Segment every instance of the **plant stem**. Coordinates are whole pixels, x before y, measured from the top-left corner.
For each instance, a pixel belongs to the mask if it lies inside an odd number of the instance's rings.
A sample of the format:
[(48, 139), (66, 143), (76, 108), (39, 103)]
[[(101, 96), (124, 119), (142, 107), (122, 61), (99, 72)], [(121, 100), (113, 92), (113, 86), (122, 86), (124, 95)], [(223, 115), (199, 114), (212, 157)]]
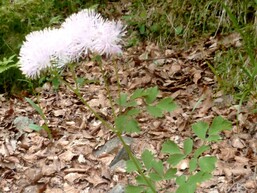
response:
[(60, 79), (70, 90), (74, 92), (84, 105), (93, 113), (96, 118), (102, 122), (102, 124), (115, 133), (121, 142), (124, 147), (124, 148), (135, 165), (139, 173), (143, 178), (153, 193), (157, 193), (150, 181), (143, 172), (138, 163), (137, 159), (133, 154), (129, 147), (126, 143), (122, 137), (121, 133), (110, 124), (103, 119), (94, 109), (90, 107), (90, 106), (81, 95), (82, 94), (78, 91), (80, 90), (75, 89), (67, 82), (60, 77)]
[(104, 70), (103, 68), (101, 59), (100, 59), (95, 60), (99, 63), (99, 65), (104, 81), (105, 87), (107, 92), (108, 100), (109, 100), (112, 111), (112, 113), (115, 119), (117, 116), (118, 115), (116, 115), (113, 103), (113, 100), (110, 92), (110, 88), (107, 80), (104, 74)]
[[(118, 74), (118, 69), (117, 62), (116, 61), (112, 61), (116, 64), (114, 65), (115, 69), (115, 74), (118, 86), (119, 99), (121, 96), (121, 87), (120, 80)], [(121, 113), (121, 108), (119, 105), (119, 113)]]

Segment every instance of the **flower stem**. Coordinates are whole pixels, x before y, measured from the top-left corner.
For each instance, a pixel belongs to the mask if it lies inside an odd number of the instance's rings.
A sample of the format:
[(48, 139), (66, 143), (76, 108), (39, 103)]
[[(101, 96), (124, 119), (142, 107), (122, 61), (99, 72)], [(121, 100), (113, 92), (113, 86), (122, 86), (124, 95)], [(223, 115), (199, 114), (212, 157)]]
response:
[(96, 118), (102, 122), (102, 124), (115, 133), (121, 142), (124, 147), (125, 150), (128, 154), (130, 158), (135, 165), (139, 173), (143, 178), (147, 184), (150, 189), (151, 189), (153, 193), (156, 193), (156, 191), (150, 181), (143, 172), (143, 171), (138, 163), (137, 159), (133, 154), (131, 150), (124, 140), (121, 133), (120, 133), (118, 129), (114, 128), (112, 125), (107, 122), (91, 107), (90, 106), (82, 96), (79, 90), (75, 89), (67, 82), (60, 77), (60, 79), (70, 90), (74, 92), (84, 105), (93, 113)]

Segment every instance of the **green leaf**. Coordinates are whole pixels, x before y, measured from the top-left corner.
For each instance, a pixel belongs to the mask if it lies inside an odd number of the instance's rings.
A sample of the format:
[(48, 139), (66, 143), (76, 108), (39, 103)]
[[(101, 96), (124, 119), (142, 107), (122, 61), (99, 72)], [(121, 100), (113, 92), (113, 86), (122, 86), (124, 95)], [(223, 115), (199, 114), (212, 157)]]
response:
[(220, 116), (216, 117), (215, 117), (210, 127), (208, 134), (211, 135), (216, 135), (220, 133), (222, 131), (227, 130), (231, 130), (232, 128), (232, 123), (229, 121), (225, 119)]
[(56, 76), (55, 77), (54, 76), (52, 80), (53, 88), (56, 90), (58, 90), (61, 83), (58, 77)]
[(163, 153), (167, 153), (172, 155), (173, 154), (181, 154), (181, 151), (177, 144), (170, 140), (167, 141), (163, 143), (161, 152)]
[(183, 31), (183, 27), (181, 26), (179, 26), (175, 28), (175, 34), (177, 35), (181, 35)]
[(221, 140), (221, 136), (219, 135), (210, 135), (206, 140), (210, 142), (216, 142)]
[(140, 109), (136, 108), (134, 108), (126, 112), (126, 115), (129, 116), (136, 116), (140, 113)]
[(176, 176), (177, 169), (175, 168), (172, 168), (168, 169), (164, 176), (165, 181), (166, 180), (169, 180), (175, 178)]
[(136, 186), (128, 185), (125, 189), (125, 193), (142, 193), (144, 191), (144, 187)]
[(43, 112), (41, 108), (30, 99), (26, 97), (25, 96), (25, 100), (38, 112), (43, 120), (46, 121), (47, 119)]
[(189, 171), (192, 172), (196, 170), (197, 168), (197, 158), (191, 158), (191, 160), (189, 162)]
[(213, 156), (205, 156), (207, 157), (203, 157), (199, 158), (199, 166), (201, 170), (201, 171), (205, 172), (209, 172), (211, 173), (215, 168), (215, 164), (217, 160), (217, 158)]
[(206, 135), (208, 128), (209, 127), (207, 123), (202, 121), (200, 121), (192, 125), (193, 132), (201, 139), (205, 140), (206, 139)]
[(118, 99), (117, 103), (119, 106), (126, 107), (127, 103), (127, 94), (125, 93), (121, 93), (119, 98)]
[(13, 55), (8, 58), (4, 57), (2, 61), (0, 61), (0, 73), (1, 73), (8, 70), (9, 69), (13, 67), (17, 67), (16, 68), (18, 67), (18, 63), (14, 63), (14, 60), (13, 60), (16, 55)]
[(168, 160), (166, 161), (173, 166), (175, 166), (186, 157), (184, 154), (172, 154), (174, 155), (170, 155)]
[(136, 132), (140, 132), (140, 129), (138, 123), (133, 117), (124, 115), (122, 115), (118, 116), (115, 120), (115, 125), (118, 130), (122, 132), (126, 132), (131, 133)]
[(165, 98), (161, 100), (160, 101), (156, 106), (163, 110), (163, 111), (167, 111), (170, 112), (174, 111), (177, 107), (172, 98)]
[(11, 68), (14, 67), (18, 68), (16, 67), (18, 67), (16, 63), (15, 64), (11, 64), (4, 66), (6, 65), (0, 65), (0, 74), (5, 71), (6, 71)]
[(199, 171), (201, 172), (197, 172), (195, 175), (189, 176), (187, 183), (188, 181), (188, 184), (192, 184), (197, 185), (195, 184), (201, 183), (205, 181), (210, 179), (211, 177), (212, 179), (212, 175), (209, 173), (205, 173), (207, 172)]
[(147, 150), (146, 150), (142, 153), (141, 157), (143, 162), (145, 166), (148, 170), (152, 167), (152, 163), (154, 160), (154, 156), (151, 151)]
[(196, 185), (190, 184), (190, 185), (186, 183), (181, 185), (180, 185), (176, 191), (176, 193), (195, 193), (196, 187)]
[(163, 115), (162, 110), (159, 108), (155, 106), (147, 106), (146, 109), (149, 114), (155, 117), (162, 117)]
[(144, 35), (145, 33), (145, 25), (141, 24), (139, 28), (139, 31), (141, 35)]
[(156, 99), (159, 91), (158, 90), (157, 86), (155, 87), (149, 88), (144, 91), (145, 96), (145, 100), (147, 104), (149, 104), (153, 103)]
[(206, 145), (202, 145), (201, 147), (197, 149), (194, 153), (194, 158), (198, 158), (202, 153), (210, 149), (210, 147)]
[(80, 77), (76, 79), (76, 81), (79, 86), (83, 86), (85, 83), (85, 78), (81, 77)]
[(146, 10), (144, 10), (146, 9), (142, 10), (139, 16), (140, 16), (140, 19), (145, 20), (147, 19), (147, 15), (148, 15)]
[[(127, 160), (126, 163), (126, 171), (129, 173), (135, 171), (137, 171), (138, 170), (135, 164), (132, 160)], [(141, 169), (142, 167), (141, 163), (137, 160), (137, 162), (140, 167)]]
[(154, 181), (161, 181), (162, 179), (162, 178), (158, 173), (154, 172), (153, 172), (149, 174), (150, 179)]
[(186, 176), (184, 175), (180, 175), (182, 176), (178, 176), (176, 179), (176, 184), (178, 184), (180, 186), (186, 183)]
[[(137, 183), (141, 185), (145, 185), (148, 186), (148, 184), (142, 176), (138, 175), (136, 178)], [(152, 184), (150, 179), (149, 177), (146, 178), (150, 180), (149, 181), (152, 185), (154, 188), (154, 186), (153, 182)]]
[(130, 100), (132, 100), (145, 96), (144, 90), (142, 89), (137, 89), (137, 91), (136, 89), (130, 98)]
[(43, 129), (41, 126), (34, 124), (29, 124), (29, 126), (28, 127), (33, 130), (37, 131), (37, 132)]
[(192, 151), (193, 147), (193, 140), (189, 138), (185, 140), (184, 143), (184, 151), (185, 155), (189, 155)]
[(159, 174), (159, 176), (163, 177), (164, 173), (164, 167), (162, 161), (155, 161), (155, 159), (152, 163), (152, 166), (155, 171)]
[(127, 124), (124, 129), (123, 131), (126, 132), (131, 133), (136, 132), (134, 133), (140, 132), (140, 128), (137, 121), (134, 119), (129, 119), (127, 122)]

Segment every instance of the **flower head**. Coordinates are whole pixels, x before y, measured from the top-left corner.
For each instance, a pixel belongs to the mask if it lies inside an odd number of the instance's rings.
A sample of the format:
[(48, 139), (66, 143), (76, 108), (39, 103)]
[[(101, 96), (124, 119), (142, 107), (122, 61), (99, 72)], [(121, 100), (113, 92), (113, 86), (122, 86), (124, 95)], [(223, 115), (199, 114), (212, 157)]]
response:
[(55, 63), (58, 67), (62, 66), (70, 60), (66, 54), (63, 48), (63, 38), (65, 37), (64, 32), (58, 29), (51, 29), (47, 28), (40, 31), (36, 31), (32, 32), (25, 37), (25, 40), (20, 50), (19, 58), (20, 62), (20, 68), (23, 73), (28, 77), (33, 79), (39, 77), (40, 73), (50, 67)]
[(74, 14), (65, 20), (61, 27), (65, 30), (69, 31), (72, 35), (73, 39), (73, 44), (71, 44), (72, 51), (77, 55), (87, 54), (89, 50), (93, 52), (96, 52), (101, 55), (106, 54), (108, 55), (111, 54), (121, 53), (121, 45), (118, 44), (121, 42), (121, 38), (125, 33), (124, 28), (120, 22), (109, 21), (104, 19), (100, 14), (91, 9), (86, 9)]
[(113, 54), (121, 53), (121, 38), (125, 33), (123, 25), (119, 22), (105, 20), (102, 16), (91, 9), (85, 9), (77, 13), (73, 14), (65, 20), (59, 29), (51, 29), (47, 28), (43, 30), (33, 32), (27, 35), (25, 40), (21, 48), (19, 57), (20, 61), (20, 69), (28, 78), (37, 78), (41, 72), (55, 65), (57, 67), (61, 67), (66, 64), (77, 60), (85, 55), (87, 55), (89, 51), (96, 52), (101, 55), (106, 54), (108, 55)]

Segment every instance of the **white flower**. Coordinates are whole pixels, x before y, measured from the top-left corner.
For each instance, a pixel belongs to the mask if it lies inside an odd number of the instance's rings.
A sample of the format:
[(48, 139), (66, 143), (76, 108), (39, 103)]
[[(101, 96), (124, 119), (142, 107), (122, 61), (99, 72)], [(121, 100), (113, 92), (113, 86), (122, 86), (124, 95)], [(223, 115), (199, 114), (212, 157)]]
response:
[(105, 21), (105, 22), (101, 24), (97, 27), (96, 32), (94, 35), (92, 48), (92, 51), (96, 52), (102, 55), (103, 54), (108, 54), (106, 55), (114, 54), (118, 54), (122, 53), (121, 44), (120, 46), (121, 41), (121, 37), (125, 35), (124, 27), (121, 23), (119, 20), (119, 22), (111, 21)]
[(101, 55), (106, 54), (108, 55), (113, 54), (122, 53), (121, 44), (121, 38), (125, 33), (123, 25), (119, 22), (109, 21), (102, 18), (102, 16), (91, 9), (85, 9), (77, 13), (73, 14), (65, 20), (59, 29), (50, 29), (48, 28), (40, 31), (36, 31), (28, 34), (21, 48), (19, 57), (20, 61), (20, 69), (28, 78), (37, 78), (40, 74), (42, 72), (54, 66), (59, 68), (70, 62), (76, 61), (82, 57), (87, 55), (89, 51), (96, 52)]
[(72, 43), (69, 46), (67, 53), (69, 55), (75, 60), (79, 58), (83, 55), (87, 55), (89, 50), (92, 46), (93, 39), (92, 39), (96, 29), (96, 25), (97, 23), (102, 21), (103, 20), (100, 14), (96, 13), (94, 10), (90, 9), (86, 9), (74, 14), (73, 14), (65, 20), (61, 26), (61, 29), (67, 31), (72, 39)]
[(66, 48), (64, 39), (65, 35), (64, 31), (57, 29), (50, 29), (48, 28), (40, 31), (35, 31), (27, 35), (23, 44), (20, 50), (19, 58), (20, 62), (20, 68), (23, 73), (28, 77), (33, 79), (39, 77), (40, 73), (48, 68), (52, 67), (53, 64), (56, 64), (59, 68), (71, 60), (66, 54)]
[(77, 13), (73, 14), (65, 20), (61, 27), (65, 30), (69, 31), (69, 32), (73, 38), (73, 43), (69, 49), (75, 53), (70, 55), (82, 56), (83, 54), (87, 54), (89, 50), (93, 52), (97, 52), (99, 54), (116, 54), (122, 52), (120, 42), (121, 42), (121, 38), (125, 33), (124, 28), (120, 22), (109, 21), (105, 20), (102, 16), (91, 9), (85, 9)]

